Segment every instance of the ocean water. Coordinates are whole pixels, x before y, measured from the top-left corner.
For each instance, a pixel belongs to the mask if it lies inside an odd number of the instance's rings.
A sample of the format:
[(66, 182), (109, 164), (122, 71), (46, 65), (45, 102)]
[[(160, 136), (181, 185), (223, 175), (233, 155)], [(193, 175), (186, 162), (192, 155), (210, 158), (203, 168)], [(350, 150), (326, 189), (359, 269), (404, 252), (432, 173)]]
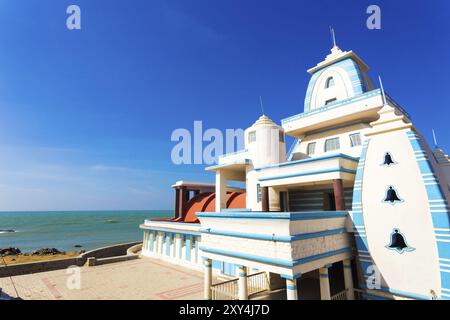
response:
[[(29, 252), (41, 248), (56, 248), (62, 251), (70, 251), (89, 250), (109, 245), (142, 240), (142, 230), (138, 227), (147, 218), (165, 218), (173, 216), (173, 211), (160, 210), (158, 211), (84, 211), (52, 212), (0, 212), (0, 248), (11, 247), (17, 247), (23, 252)], [(75, 248), (74, 245), (81, 245), (83, 248)], [(5, 232), (5, 230), (13, 230), (16, 232)]]

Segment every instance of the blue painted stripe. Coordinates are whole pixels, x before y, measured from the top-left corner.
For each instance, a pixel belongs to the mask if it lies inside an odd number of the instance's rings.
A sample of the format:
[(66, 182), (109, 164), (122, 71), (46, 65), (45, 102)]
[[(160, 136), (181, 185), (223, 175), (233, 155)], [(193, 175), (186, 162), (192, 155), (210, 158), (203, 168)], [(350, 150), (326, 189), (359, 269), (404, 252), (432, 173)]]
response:
[(335, 172), (341, 172), (353, 174), (357, 174), (355, 170), (348, 169), (341, 167), (334, 167), (336, 168), (325, 169), (306, 171), (301, 171), (303, 172), (289, 174), (279, 175), (267, 177), (263, 177), (258, 179), (260, 181), (265, 181), (295, 177), (312, 175), (319, 174)]
[(258, 167), (253, 170), (258, 171), (259, 171), (267, 169), (274, 168), (289, 166), (293, 165), (306, 163), (320, 161), (329, 159), (340, 158), (356, 162), (358, 162), (359, 158), (352, 157), (342, 153), (337, 153), (339, 154), (336, 154), (321, 156), (310, 158), (299, 160), (291, 161), (278, 164), (270, 165), (266, 166)]
[(245, 233), (239, 232), (229, 231), (210, 229), (200, 229), (200, 232), (210, 234), (216, 235), (236, 237), (252, 239), (273, 241), (288, 242), (307, 239), (316, 238), (333, 235), (344, 233), (346, 232), (346, 228), (341, 228), (337, 229), (323, 231), (310, 233), (299, 234), (290, 236), (281, 236), (266, 234)]
[(288, 285), (286, 286), (287, 290), (296, 291), (297, 290), (297, 286), (294, 286)]
[(202, 246), (200, 249), (205, 252), (240, 258), (278, 265), (282, 266), (291, 267), (313, 261), (321, 259), (327, 257), (339, 254), (352, 251), (352, 247), (347, 247), (340, 249), (324, 253), (303, 258), (294, 260), (295, 261), (284, 260), (265, 257), (248, 254), (243, 253), (212, 248)]
[(221, 218), (252, 219), (284, 219), (293, 221), (302, 220), (331, 219), (329, 218), (344, 218), (348, 216), (348, 211), (320, 211), (318, 212), (314, 211), (312, 212), (252, 212), (232, 213), (210, 212), (200, 212), (196, 213), (197, 217)]

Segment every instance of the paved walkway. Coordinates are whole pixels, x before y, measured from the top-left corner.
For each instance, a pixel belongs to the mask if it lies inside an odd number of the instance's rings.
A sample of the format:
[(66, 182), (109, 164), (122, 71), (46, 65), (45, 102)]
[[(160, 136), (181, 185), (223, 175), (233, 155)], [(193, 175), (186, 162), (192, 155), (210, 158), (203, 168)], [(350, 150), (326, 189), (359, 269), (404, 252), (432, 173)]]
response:
[(127, 300), (136, 299), (140, 300), (149, 299), (154, 300), (203, 299), (203, 272), (194, 270), (151, 258), (143, 258), (141, 259), (93, 267), (86, 267), (80, 268), (81, 289), (69, 289), (67, 283), (76, 277), (65, 270), (61, 270), (18, 276), (11, 278), (0, 278), (0, 287), (3, 291), (1, 297), (19, 297), (23, 299), (38, 300), (42, 299), (49, 300), (108, 300), (112, 299)]

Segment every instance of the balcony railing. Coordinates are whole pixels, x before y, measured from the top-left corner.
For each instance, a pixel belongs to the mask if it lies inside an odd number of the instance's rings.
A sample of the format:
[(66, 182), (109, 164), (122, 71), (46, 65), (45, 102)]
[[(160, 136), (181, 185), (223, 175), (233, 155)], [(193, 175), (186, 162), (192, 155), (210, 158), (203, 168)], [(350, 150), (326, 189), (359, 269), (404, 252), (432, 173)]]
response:
[(248, 289), (248, 293), (249, 297), (256, 294), (266, 291), (270, 289), (269, 285), (269, 281), (266, 272), (260, 272), (248, 276), (247, 279)]
[[(238, 300), (239, 296), (238, 290), (238, 284), (239, 278), (234, 279), (218, 283), (211, 286), (212, 296), (212, 300)], [(268, 278), (266, 272), (260, 272), (247, 276), (247, 280), (248, 298), (259, 293), (269, 290), (269, 283)]]
[(212, 300), (238, 300), (238, 278), (230, 280), (223, 282), (211, 285)]
[(347, 289), (345, 290), (344, 290), (336, 294), (331, 297), (331, 300), (348, 300), (347, 295), (347, 293), (348, 289)]

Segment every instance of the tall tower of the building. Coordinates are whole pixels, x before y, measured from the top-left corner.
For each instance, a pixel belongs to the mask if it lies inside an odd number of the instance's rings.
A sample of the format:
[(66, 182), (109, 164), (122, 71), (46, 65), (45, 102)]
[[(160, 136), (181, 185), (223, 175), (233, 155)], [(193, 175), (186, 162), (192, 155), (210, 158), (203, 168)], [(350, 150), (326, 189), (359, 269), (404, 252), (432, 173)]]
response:
[(307, 71), (312, 75), (308, 87), (305, 99), (304, 108), (304, 112), (308, 112), (321, 107), (332, 104), (338, 101), (356, 96), (371, 90), (373, 90), (374, 86), (367, 73), (370, 68), (352, 51), (342, 51), (338, 46), (334, 45), (326, 59)]

